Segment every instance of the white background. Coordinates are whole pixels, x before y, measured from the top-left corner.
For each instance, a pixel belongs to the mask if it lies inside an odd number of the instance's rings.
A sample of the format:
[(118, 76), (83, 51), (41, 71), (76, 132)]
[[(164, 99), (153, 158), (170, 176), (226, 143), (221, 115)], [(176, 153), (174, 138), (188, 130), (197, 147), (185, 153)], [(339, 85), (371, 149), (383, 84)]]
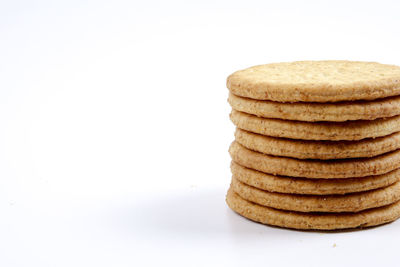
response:
[(0, 266), (227, 266), (294, 266), (395, 266), (398, 262), (398, 238), (400, 234), (400, 221), (370, 230), (333, 233), (303, 232), (269, 227), (250, 222), (230, 211), (223, 200), (230, 181), (228, 146), (233, 139), (234, 128), (228, 118), (229, 111), (225, 78), (235, 70), (262, 63), (311, 59), (341, 59), (378, 61), (383, 63), (400, 64), (399, 5), (396, 1), (200, 1), (88, 1), (0, 1)]

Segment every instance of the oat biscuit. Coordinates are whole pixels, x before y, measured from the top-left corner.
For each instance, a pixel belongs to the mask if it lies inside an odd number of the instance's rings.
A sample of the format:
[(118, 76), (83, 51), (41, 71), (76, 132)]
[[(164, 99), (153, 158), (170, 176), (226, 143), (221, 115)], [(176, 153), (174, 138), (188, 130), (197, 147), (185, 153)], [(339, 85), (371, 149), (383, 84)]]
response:
[(281, 102), (333, 102), (349, 100), (370, 100), (392, 96), (400, 95), (400, 67), (372, 62), (330, 61), (299, 61), (295, 62), (276, 63), (256, 66), (235, 72), (227, 78), (227, 86), (232, 93), (239, 96), (263, 100), (269, 100)]
[(332, 103), (308, 103), (304, 102), (288, 103), (275, 102), (266, 100), (258, 100), (240, 97), (230, 93), (228, 101), (233, 109), (243, 112), (261, 117), (282, 119), (287, 120), (310, 121), (334, 121), (363, 120), (373, 120), (379, 118), (392, 117), (400, 114), (400, 96), (397, 96), (369, 101), (351, 101)]
[(333, 141), (344, 140), (359, 140), (367, 138), (372, 138), (384, 136), (400, 131), (400, 115), (385, 119), (378, 119), (370, 121), (327, 122), (308, 122), (292, 121), (277, 119), (262, 118), (235, 110), (232, 110), (230, 117), (232, 121), (238, 128), (263, 135), (296, 139), (307, 140), (329, 140)]
[(400, 169), (397, 169), (386, 174), (374, 176), (370, 176), (359, 178), (337, 179), (310, 179), (282, 176), (278, 176), (261, 172), (241, 166), (233, 161), (231, 164), (232, 177), (244, 183), (257, 188), (268, 191), (273, 192), (293, 194), (323, 195), (338, 194), (345, 194), (366, 191), (384, 187), (391, 185), (400, 180)]
[(225, 199), (229, 207), (237, 213), (251, 220), (265, 224), (288, 228), (308, 230), (329, 230), (355, 228), (374, 226), (390, 222), (395, 220), (400, 217), (400, 202), (396, 202), (392, 204), (355, 213), (313, 213), (293, 212), (280, 210), (259, 205), (248, 201), (242, 198), (230, 188)]
[(237, 128), (235, 134), (235, 139), (238, 143), (251, 150), (266, 154), (303, 159), (322, 159), (320, 160), (337, 159), (354, 158), (371, 157), (383, 154), (400, 148), (400, 132), (395, 133), (387, 136), (375, 138), (376, 139), (370, 138), (357, 141), (326, 141), (300, 140), (281, 138), (272, 137), (253, 133)]
[(400, 183), (397, 182), (387, 187), (377, 189), (364, 192), (355, 193), (344, 195), (333, 195), (317, 196), (276, 193), (263, 190), (247, 185), (235, 179), (232, 179), (231, 188), (242, 198), (260, 205), (274, 208), (284, 210), (306, 212), (356, 212), (368, 209), (389, 205), (400, 200)]
[(229, 152), (233, 160), (237, 163), (245, 167), (257, 170), (263, 172), (278, 175), (309, 178), (321, 178), (325, 179), (336, 178), (349, 178), (362, 177), (387, 173), (400, 167), (400, 150), (393, 151), (382, 155), (370, 158), (325, 161), (317, 160), (302, 160), (290, 158), (272, 156), (249, 150), (236, 142), (233, 142), (229, 148)]

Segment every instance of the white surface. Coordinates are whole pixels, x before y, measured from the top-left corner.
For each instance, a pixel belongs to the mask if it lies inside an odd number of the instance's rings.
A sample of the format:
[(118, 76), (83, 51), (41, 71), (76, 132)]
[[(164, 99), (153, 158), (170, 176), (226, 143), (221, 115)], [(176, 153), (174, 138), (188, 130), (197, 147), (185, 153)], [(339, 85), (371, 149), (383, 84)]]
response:
[(378, 5), (365, 1), (291, 1), (202, 2), (174, 1), (117, 1), (84, 3), (80, 1), (51, 2), (1, 1), (0, 9), (0, 266), (227, 266), (267, 265), (306, 266), (394, 266), (398, 261), (397, 242), (400, 232), (400, 222), (363, 231), (334, 233), (322, 233), (293, 231), (259, 225), (239, 217), (226, 207), (224, 197), (230, 181), (228, 147), (233, 138), (233, 127), (228, 119), (229, 109), (225, 84), (226, 76), (236, 70), (260, 63), (306, 59), (335, 59), (368, 60), (400, 65), (399, 4), (395, 1), (379, 1)]

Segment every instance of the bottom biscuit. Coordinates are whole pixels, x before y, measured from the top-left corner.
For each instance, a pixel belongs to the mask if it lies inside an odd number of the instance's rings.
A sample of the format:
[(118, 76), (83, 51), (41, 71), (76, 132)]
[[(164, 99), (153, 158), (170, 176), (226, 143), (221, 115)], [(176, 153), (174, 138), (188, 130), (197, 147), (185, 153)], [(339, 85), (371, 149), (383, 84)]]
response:
[(230, 188), (225, 199), (230, 208), (239, 214), (251, 220), (265, 224), (287, 228), (290, 228), (306, 230), (332, 230), (367, 227), (383, 224), (393, 221), (400, 217), (400, 201), (383, 207), (371, 209), (356, 213), (308, 213), (284, 211), (259, 205), (248, 201), (242, 198)]

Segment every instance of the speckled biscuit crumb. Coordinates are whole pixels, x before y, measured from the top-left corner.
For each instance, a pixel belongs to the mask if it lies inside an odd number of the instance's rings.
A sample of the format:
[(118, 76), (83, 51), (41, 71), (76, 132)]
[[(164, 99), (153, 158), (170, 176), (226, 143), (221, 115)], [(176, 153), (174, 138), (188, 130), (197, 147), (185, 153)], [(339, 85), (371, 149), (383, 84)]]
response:
[(269, 100), (281, 102), (334, 102), (348, 100), (371, 100), (391, 96), (400, 95), (400, 67), (392, 65), (388, 65), (371, 62), (335, 61), (300, 61), (296, 62), (275, 63), (263, 65), (259, 65), (235, 72), (227, 78), (227, 86), (231, 92), (239, 96), (263, 100)]

